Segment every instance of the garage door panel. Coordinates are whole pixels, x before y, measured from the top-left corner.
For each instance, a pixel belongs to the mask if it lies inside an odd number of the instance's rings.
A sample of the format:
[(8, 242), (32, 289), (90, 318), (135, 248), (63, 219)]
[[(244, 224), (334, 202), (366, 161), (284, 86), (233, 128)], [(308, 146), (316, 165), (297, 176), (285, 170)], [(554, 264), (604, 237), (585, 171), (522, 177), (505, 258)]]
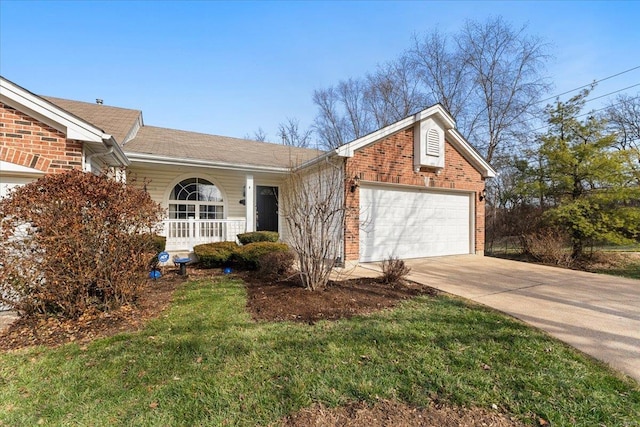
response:
[(468, 193), (451, 193), (363, 186), (360, 191), (361, 228), (360, 235), (360, 261), (378, 261), (393, 256), (408, 258), (470, 253), (471, 233), (470, 219), (471, 211), (471, 201)]
[(0, 198), (4, 197), (10, 194), (11, 191), (17, 187), (31, 182), (35, 180), (35, 178), (22, 177), (8, 176), (0, 176)]

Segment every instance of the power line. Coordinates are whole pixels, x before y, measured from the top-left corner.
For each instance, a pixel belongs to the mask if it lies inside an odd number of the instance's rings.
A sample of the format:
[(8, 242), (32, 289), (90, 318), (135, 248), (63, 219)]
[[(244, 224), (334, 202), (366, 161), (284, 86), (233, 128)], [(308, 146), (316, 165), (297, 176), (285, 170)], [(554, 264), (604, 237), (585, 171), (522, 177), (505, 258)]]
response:
[[(577, 115), (575, 118), (579, 118), (591, 115), (598, 112), (605, 110), (611, 107), (615, 107), (623, 103), (625, 101), (603, 107), (602, 108)], [(502, 149), (512, 149), (521, 147), (520, 143), (515, 142), (513, 143), (509, 143), (502, 145)], [(533, 133), (548, 128), (549, 126), (547, 123), (546, 125), (536, 128), (528, 132)], [(634, 101), (640, 99), (640, 95), (628, 99), (628, 101)], [(637, 84), (630, 87), (640, 86), (640, 83)], [(521, 124), (525, 124), (527, 122), (521, 122)], [(617, 91), (612, 93), (619, 92)]]
[(610, 92), (606, 94), (598, 96), (599, 97), (592, 98), (585, 101), (585, 104), (592, 101), (611, 95), (617, 93), (630, 89), (634, 87), (640, 86), (640, 82), (636, 84), (632, 85), (625, 88)]
[(595, 81), (591, 83), (583, 85), (574, 89), (558, 94), (542, 100), (537, 103), (542, 103), (559, 97), (576, 91), (610, 79), (627, 73), (635, 70), (640, 69), (640, 65), (628, 69), (620, 72), (603, 78)]

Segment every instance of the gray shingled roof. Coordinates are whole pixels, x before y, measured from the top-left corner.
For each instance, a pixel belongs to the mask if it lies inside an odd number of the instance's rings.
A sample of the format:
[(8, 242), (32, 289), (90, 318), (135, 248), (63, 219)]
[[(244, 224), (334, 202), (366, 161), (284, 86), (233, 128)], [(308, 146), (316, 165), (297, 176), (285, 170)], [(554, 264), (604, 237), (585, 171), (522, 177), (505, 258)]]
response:
[(301, 164), (322, 154), (322, 151), (242, 139), (149, 126), (141, 126), (135, 137), (123, 145), (124, 139), (131, 130), (140, 116), (142, 111), (43, 96), (47, 100), (110, 134), (121, 144), (125, 153), (136, 153), (180, 159), (200, 160), (239, 165), (285, 168)]
[(140, 153), (174, 158), (202, 160), (240, 165), (247, 165), (285, 168), (301, 164), (324, 153), (318, 150), (293, 147), (277, 144), (177, 130), (148, 126), (144, 126), (138, 131), (137, 136), (126, 144), (123, 148), (126, 153)]
[(134, 126), (142, 113), (138, 110), (128, 109), (110, 106), (45, 96), (41, 97), (91, 124), (99, 128), (106, 133), (112, 135), (121, 146), (125, 138)]

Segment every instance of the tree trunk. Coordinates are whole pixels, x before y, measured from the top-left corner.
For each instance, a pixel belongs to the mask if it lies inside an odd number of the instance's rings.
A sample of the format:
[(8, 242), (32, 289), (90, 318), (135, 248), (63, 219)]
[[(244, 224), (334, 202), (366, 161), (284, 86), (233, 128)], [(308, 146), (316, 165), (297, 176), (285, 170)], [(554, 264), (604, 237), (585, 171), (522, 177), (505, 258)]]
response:
[(582, 257), (584, 245), (582, 240), (575, 238), (571, 240), (573, 241), (571, 258), (574, 260), (578, 259)]

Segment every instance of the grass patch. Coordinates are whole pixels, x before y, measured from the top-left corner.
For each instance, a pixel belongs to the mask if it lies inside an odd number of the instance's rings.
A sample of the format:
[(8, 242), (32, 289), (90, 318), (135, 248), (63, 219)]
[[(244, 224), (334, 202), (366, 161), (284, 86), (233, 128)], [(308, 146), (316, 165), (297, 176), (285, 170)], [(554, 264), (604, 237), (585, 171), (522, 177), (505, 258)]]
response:
[(353, 400), (397, 399), (415, 405), (427, 405), (431, 399), (462, 405), (489, 407), (494, 404), (530, 423), (534, 414), (561, 426), (637, 426), (640, 409), (640, 389), (634, 381), (622, 377), (548, 336), (495, 312), (446, 297), (414, 299), (393, 310), (337, 322), (320, 322), (313, 326), (288, 323), (254, 323), (245, 311), (246, 295), (242, 283), (224, 277), (216, 281), (189, 282), (177, 293), (172, 309), (138, 333), (97, 340), (85, 348), (72, 344), (55, 349), (40, 348), (0, 354), (0, 425), (126, 425), (235, 425), (250, 426), (271, 424), (287, 414), (318, 401), (333, 407)]
[(635, 279), (640, 279), (640, 264), (630, 264), (625, 267), (610, 269), (596, 269), (594, 272), (605, 274)]

